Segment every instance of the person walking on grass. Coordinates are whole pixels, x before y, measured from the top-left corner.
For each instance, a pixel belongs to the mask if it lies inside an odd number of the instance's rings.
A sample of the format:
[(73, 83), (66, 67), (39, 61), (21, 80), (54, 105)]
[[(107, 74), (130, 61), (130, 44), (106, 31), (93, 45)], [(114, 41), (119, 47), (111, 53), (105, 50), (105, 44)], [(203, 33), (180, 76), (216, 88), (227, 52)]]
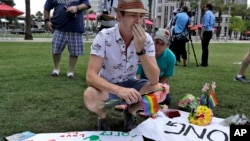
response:
[[(84, 104), (89, 110), (97, 114), (98, 118), (97, 130), (107, 131), (112, 130), (108, 121), (108, 117), (105, 109), (107, 102), (111, 102), (118, 99), (122, 99), (129, 105), (124, 112), (124, 131), (128, 131), (133, 129), (137, 126), (136, 119), (136, 111), (142, 108), (141, 101), (142, 101), (141, 94), (151, 91), (157, 90), (161, 90), (164, 84), (158, 83), (160, 73), (155, 56), (155, 49), (152, 37), (147, 33), (146, 33), (142, 27), (144, 16), (148, 13), (141, 0), (119, 0), (118, 5), (115, 9), (117, 13), (118, 24), (111, 28), (104, 29), (99, 32), (95, 38), (91, 46), (91, 52), (86, 75), (86, 79), (88, 86), (83, 95)], [(144, 70), (148, 80), (142, 79), (136, 79), (136, 72), (140, 63)], [(116, 105), (108, 105), (112, 107)]]
[(200, 36), (202, 48), (201, 65), (203, 67), (207, 67), (208, 65), (208, 57), (209, 53), (208, 49), (209, 43), (212, 37), (213, 32), (212, 31), (215, 25), (215, 17), (212, 11), (213, 8), (212, 4), (208, 3), (204, 6), (205, 13), (202, 20), (202, 25), (201, 34)]
[(250, 50), (248, 50), (248, 51), (245, 55), (242, 61), (241, 66), (238, 73), (235, 77), (235, 80), (238, 81), (245, 83), (250, 83), (250, 80), (247, 79), (245, 75), (245, 71), (246, 71), (250, 63)]
[[(79, 56), (83, 54), (83, 50), (84, 46), (83, 41), (83, 33), (85, 30), (84, 28), (83, 11), (88, 9), (92, 7), (91, 6), (88, 0), (61, 1), (57, 0), (46, 0), (44, 7), (44, 15), (45, 23), (48, 28), (52, 33), (53, 31), (52, 48), (53, 60), (54, 64), (54, 68), (51, 74), (53, 76), (59, 76), (60, 72), (60, 65), (61, 55), (66, 45), (68, 46), (69, 56), (69, 64), (67, 72), (67, 77), (69, 78), (73, 78), (74, 76), (73, 70), (77, 62)], [(54, 12), (53, 10), (53, 15), (54, 16), (50, 17), (50, 12), (53, 8)]]

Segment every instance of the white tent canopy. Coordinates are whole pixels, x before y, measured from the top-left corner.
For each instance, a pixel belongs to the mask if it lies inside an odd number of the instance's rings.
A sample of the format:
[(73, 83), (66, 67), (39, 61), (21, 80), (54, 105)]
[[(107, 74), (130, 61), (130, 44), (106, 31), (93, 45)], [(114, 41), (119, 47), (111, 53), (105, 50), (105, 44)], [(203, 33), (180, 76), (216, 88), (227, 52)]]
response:
[(6, 19), (2, 18), (0, 19), (1, 23), (8, 23), (10, 22)]

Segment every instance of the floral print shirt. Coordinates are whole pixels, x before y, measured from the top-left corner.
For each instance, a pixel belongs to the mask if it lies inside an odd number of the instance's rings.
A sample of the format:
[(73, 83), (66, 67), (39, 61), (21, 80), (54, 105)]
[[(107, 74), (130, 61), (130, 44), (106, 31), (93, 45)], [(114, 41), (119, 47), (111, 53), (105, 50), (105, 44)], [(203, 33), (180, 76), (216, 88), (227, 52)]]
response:
[[(104, 58), (104, 62), (102, 67), (99, 73), (100, 76), (104, 78), (108, 81), (112, 83), (116, 83), (125, 81), (129, 79), (132, 79), (136, 77), (136, 72), (140, 63), (139, 57), (136, 53), (135, 45), (133, 39), (127, 49), (124, 41), (121, 36), (119, 30), (118, 25), (117, 23), (114, 27), (106, 29), (104, 29), (98, 33), (93, 42), (91, 46), (91, 54), (94, 55)], [(151, 36), (147, 33), (146, 34), (146, 40), (144, 44), (144, 49), (146, 50), (146, 54), (149, 56), (155, 56), (155, 49), (153, 40)]]

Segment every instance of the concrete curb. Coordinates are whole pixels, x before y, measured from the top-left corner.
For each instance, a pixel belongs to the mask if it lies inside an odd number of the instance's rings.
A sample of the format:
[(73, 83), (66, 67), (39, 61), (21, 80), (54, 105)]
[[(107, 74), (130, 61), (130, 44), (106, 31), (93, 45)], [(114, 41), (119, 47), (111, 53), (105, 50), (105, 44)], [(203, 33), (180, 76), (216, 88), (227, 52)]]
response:
[[(52, 38), (33, 38), (33, 40), (24, 40), (24, 38), (0, 38), (0, 42), (51, 42), (52, 40)], [(212, 43), (250, 43), (250, 40), (219, 40), (213, 39), (209, 42)], [(84, 38), (84, 42), (91, 42), (94, 40), (91, 38), (92, 39), (88, 38), (87, 40), (85, 36)], [(192, 39), (192, 42), (195, 43), (201, 43), (201, 41), (196, 39)]]

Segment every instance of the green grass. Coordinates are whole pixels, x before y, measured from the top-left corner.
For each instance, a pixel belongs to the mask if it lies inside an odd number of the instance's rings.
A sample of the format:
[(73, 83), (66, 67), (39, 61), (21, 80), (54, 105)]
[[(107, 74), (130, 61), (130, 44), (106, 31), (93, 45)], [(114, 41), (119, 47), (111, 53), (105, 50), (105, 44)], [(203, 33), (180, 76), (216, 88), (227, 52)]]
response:
[[(24, 38), (25, 35), (23, 34), (18, 34), (4, 33), (0, 33), (0, 39), (3, 38), (4, 39), (9, 38), (7, 39), (11, 38), (9, 39), (14, 38)], [(52, 34), (50, 33), (34, 33), (32, 34), (33, 38), (51, 38), (52, 36)]]
[[(0, 40), (2, 39), (6, 40), (4, 39), (8, 39), (23, 38), (24, 40), (25, 35), (23, 34), (18, 34), (4, 33), (0, 33)], [(49, 32), (45, 32), (47, 33), (32, 33), (33, 39), (38, 38), (51, 38), (52, 36), (53, 35)], [(93, 33), (92, 35), (88, 35), (89, 38), (94, 38), (95, 35)], [(85, 34), (84, 37), (86, 38)]]
[[(0, 127), (0, 137), (10, 135), (19, 132), (28, 130), (37, 133), (65, 132), (68, 131), (91, 131), (96, 129), (96, 115), (88, 111), (83, 104), (82, 95), (86, 87), (85, 77), (89, 53), (90, 42), (85, 44), (85, 55), (80, 57), (75, 69), (76, 78), (72, 79), (65, 78), (68, 64), (68, 54), (67, 50), (64, 51), (61, 62), (61, 75), (56, 78), (50, 76), (53, 66), (51, 54), (51, 44), (46, 42), (42, 43), (29, 42), (1, 42), (0, 45)], [(172, 98), (172, 102), (169, 108), (177, 108), (177, 103), (185, 94), (190, 93), (196, 96), (200, 96), (202, 87), (206, 82), (210, 83), (214, 80), (217, 84), (216, 93), (219, 100), (219, 104), (214, 111), (216, 117), (224, 118), (237, 113), (243, 113), (250, 117), (250, 94), (250, 84), (245, 84), (233, 81), (234, 76), (238, 73), (239, 65), (233, 64), (235, 62), (240, 62), (243, 56), (249, 48), (249, 44), (243, 43), (214, 43), (210, 44), (209, 67), (205, 68), (196, 66), (194, 55), (191, 46), (189, 45), (190, 53), (188, 67), (183, 67), (180, 63), (176, 68), (175, 75), (170, 81), (170, 90)], [(121, 130), (123, 126), (122, 112), (115, 111), (114, 109), (106, 110), (110, 116), (112, 126), (114, 130)], [(200, 63), (201, 50), (198, 42), (194, 47), (198, 62)], [(248, 68), (246, 75), (250, 77)], [(139, 118), (139, 121), (143, 121), (143, 118)]]

